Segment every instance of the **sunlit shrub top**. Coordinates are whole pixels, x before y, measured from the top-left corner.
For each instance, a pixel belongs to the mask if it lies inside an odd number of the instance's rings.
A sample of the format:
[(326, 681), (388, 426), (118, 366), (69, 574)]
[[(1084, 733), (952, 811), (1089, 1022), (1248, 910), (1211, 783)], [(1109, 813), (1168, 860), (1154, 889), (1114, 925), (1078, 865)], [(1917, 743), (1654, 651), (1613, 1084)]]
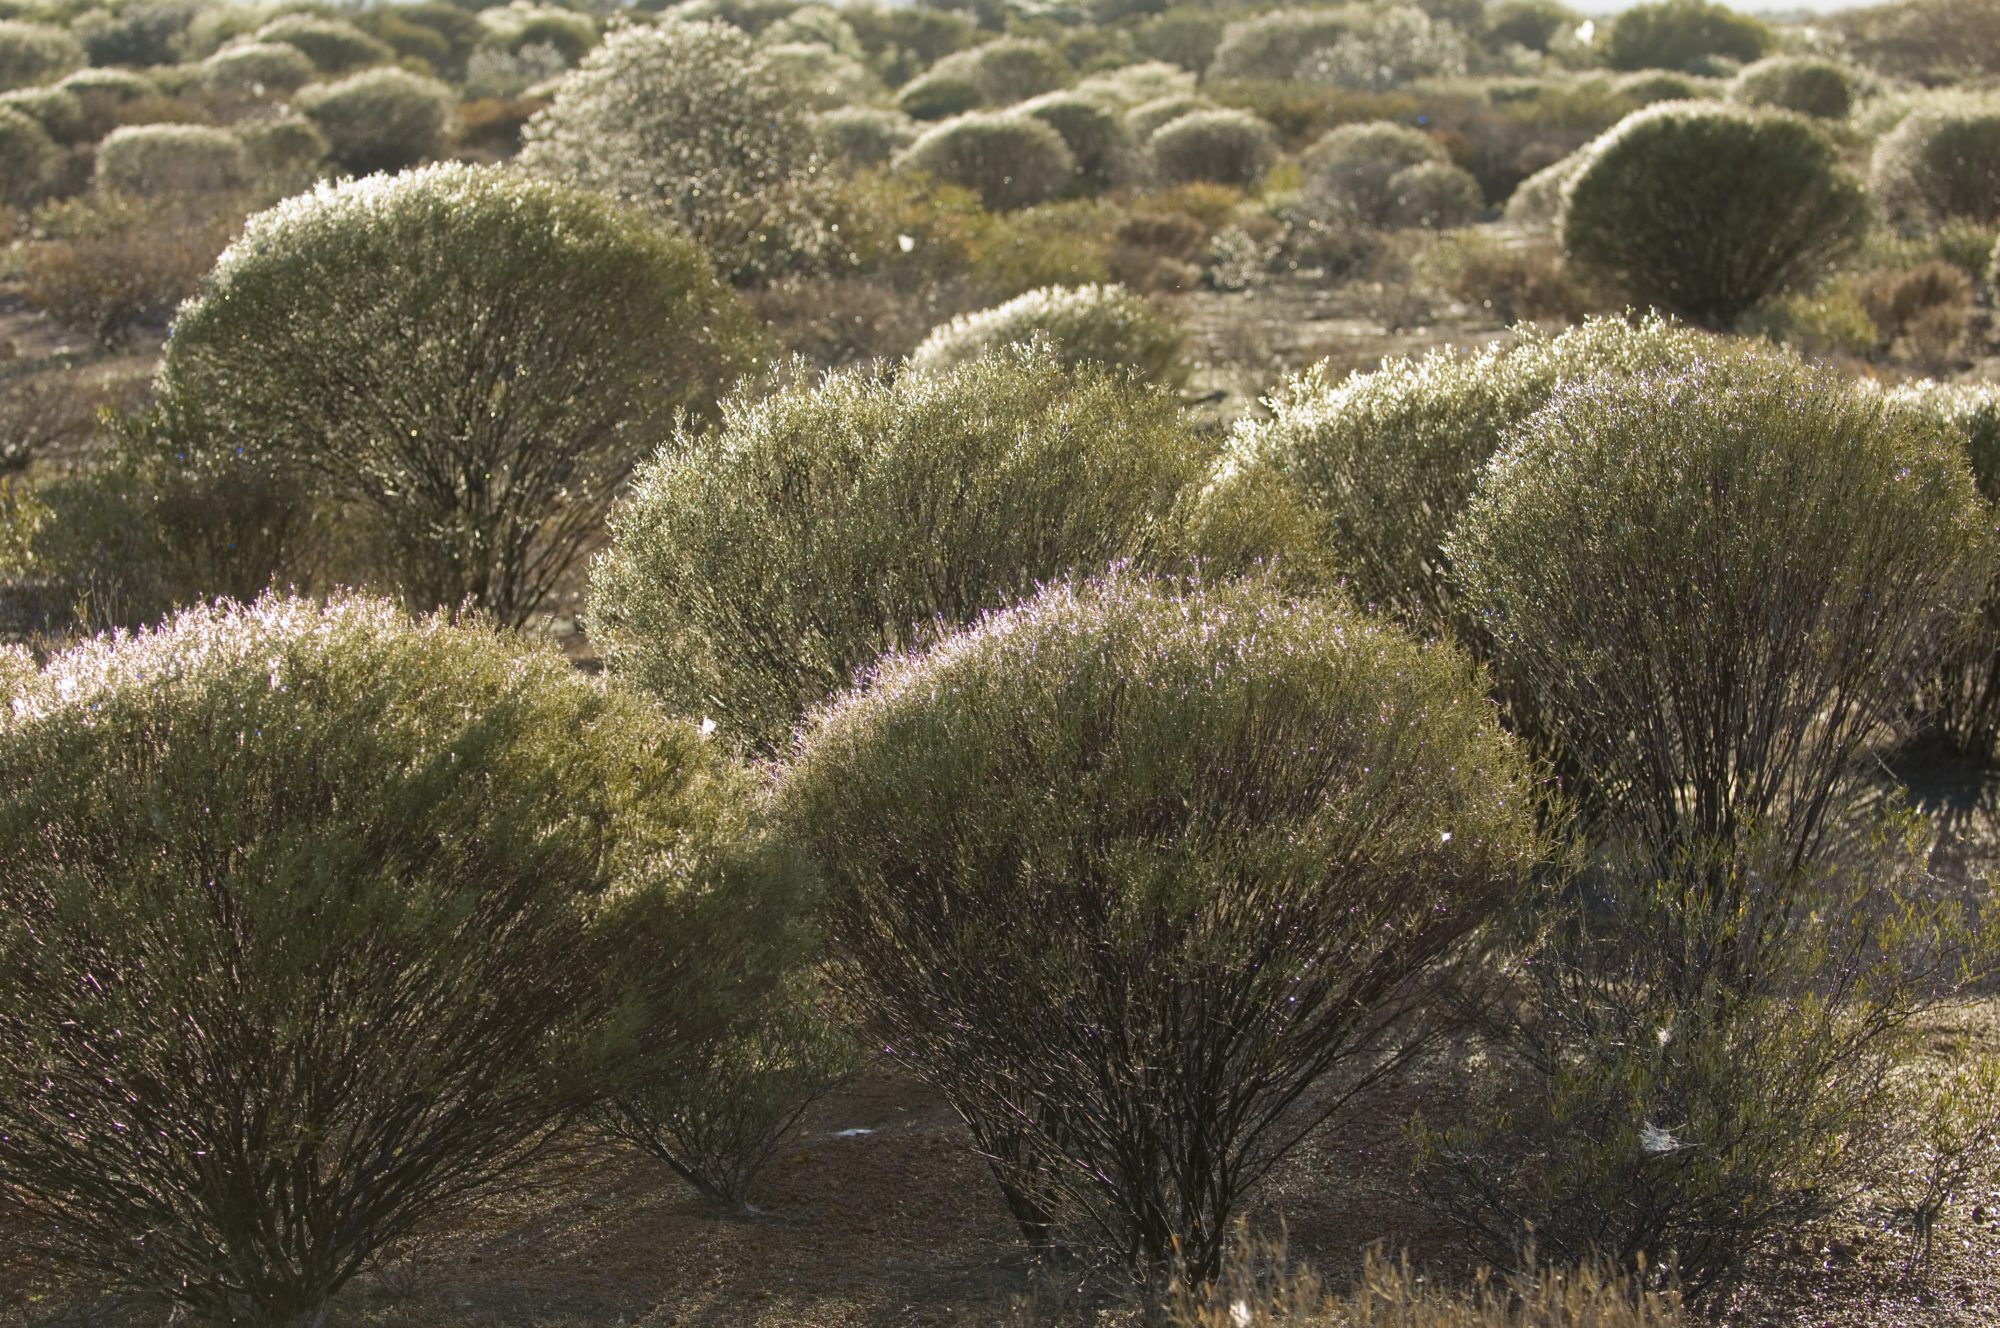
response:
[(1025, 344), (1040, 334), (1060, 360), (1067, 365), (1095, 364), (1112, 369), (1132, 369), (1151, 381), (1176, 385), (1188, 372), (1177, 358), (1184, 336), (1169, 317), (1119, 285), (1051, 286), (1031, 291), (994, 308), (958, 316), (932, 331), (910, 357), (913, 368), (931, 372), (956, 366), (1014, 344)]

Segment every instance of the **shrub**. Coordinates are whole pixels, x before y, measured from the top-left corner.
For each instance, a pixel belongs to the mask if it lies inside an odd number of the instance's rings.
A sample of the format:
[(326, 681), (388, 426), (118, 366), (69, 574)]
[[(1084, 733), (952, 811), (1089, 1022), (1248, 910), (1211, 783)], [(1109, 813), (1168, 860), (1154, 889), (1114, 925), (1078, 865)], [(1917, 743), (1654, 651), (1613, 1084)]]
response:
[(760, 40), (767, 45), (799, 43), (813, 43), (858, 59), (866, 55), (857, 33), (836, 8), (822, 4), (807, 4), (795, 9), (759, 34)]
[(161, 97), (158, 85), (149, 77), (124, 70), (91, 68), (76, 71), (58, 82), (55, 88), (76, 98), (82, 109), (85, 122), (85, 138), (93, 140), (102, 138), (125, 117), (134, 113), (132, 107)]
[(523, 624), (584, 554), (633, 464), (663, 437), (677, 409), (707, 410), (718, 390), (749, 362), (750, 337), (740, 308), (695, 247), (580, 191), (487, 169), (438, 167), (319, 189), (255, 217), (178, 318), (157, 383), (165, 438), (197, 468), (230, 456), (315, 488), (363, 516), (373, 542), (364, 564), (418, 609), (473, 603), (509, 625)]
[(1706, 325), (1724, 327), (1761, 299), (1810, 283), (1858, 244), (1868, 222), (1867, 198), (1859, 183), (1838, 166), (1838, 150), (1807, 121), (1784, 113), (1757, 113), (1718, 104), (1668, 103), (1632, 115), (1594, 143), (1566, 192), (1562, 238), (1572, 261), (1616, 284), (1638, 305), (1649, 305)]
[(1386, 225), (1397, 206), (1390, 183), (1402, 170), (1426, 164), (1449, 165), (1449, 157), (1441, 144), (1419, 130), (1383, 120), (1339, 126), (1323, 135), (1302, 155), (1307, 206), (1317, 215), (1348, 218), (1369, 225)]
[(1659, 3), (1638, 5), (1622, 12), (1612, 23), (1603, 47), (1607, 65), (1616, 70), (1666, 69), (1699, 74), (1714, 73), (1716, 58), (1749, 63), (1771, 52), (1777, 41), (1765, 23), (1706, 0), (1663, 0)]
[(1595, 319), (1552, 340), (1528, 333), (1515, 349), (1488, 348), (1472, 356), (1446, 351), (1386, 362), (1377, 372), (1336, 381), (1323, 363), (1285, 381), (1267, 402), (1269, 421), (1244, 420), (1235, 427), (1210, 492), (1213, 498), (1274, 475), (1302, 499), (1359, 602), (1385, 611), (1429, 635), (1455, 621), (1445, 538), (1476, 489), (1480, 470), (1510, 429), (1545, 406), (1561, 384), (1605, 374), (1631, 374), (1690, 366), (1706, 355), (1711, 339), (1652, 320), (1634, 329), (1615, 319)]
[(1080, 81), (1073, 90), (1107, 103), (1122, 112), (1164, 97), (1192, 94), (1197, 83), (1193, 75), (1170, 63), (1151, 61), (1094, 74)]
[(898, 111), (869, 107), (845, 107), (816, 115), (813, 123), (824, 151), (831, 158), (862, 168), (878, 168), (886, 165), (899, 152), (915, 141), (917, 131), (910, 117)]
[(1171, 319), (1120, 286), (1090, 285), (1076, 288), (1053, 286), (1031, 291), (997, 307), (957, 317), (933, 330), (911, 356), (912, 367), (927, 372), (945, 371), (1008, 347), (1043, 337), (1058, 360), (1066, 366), (1093, 364), (1116, 370), (1130, 369), (1146, 379), (1177, 386), (1188, 374), (1178, 355), (1185, 337)]
[(1718, 95), (1718, 84), (1716, 80), (1688, 74), (1652, 69), (1628, 73), (1612, 81), (1611, 90), (1614, 95), (1640, 107), (1664, 101), (1709, 99)]
[(1521, 229), (1537, 232), (1559, 233), (1561, 229), (1563, 196), (1570, 182), (1589, 160), (1583, 153), (1575, 153), (1539, 170), (1521, 182), (1505, 205), (1505, 219)]
[(1004, 301), (1044, 286), (1101, 284), (1109, 280), (1108, 262), (1113, 232), (1121, 213), (1115, 205), (1089, 200), (1071, 200), (1027, 208), (992, 219), (980, 237), (966, 274), (970, 288), (982, 299)]
[(1162, 181), (1172, 184), (1203, 181), (1246, 187), (1255, 184), (1276, 161), (1278, 154), (1270, 126), (1250, 112), (1229, 109), (1191, 111), (1154, 131), (1146, 146), (1154, 169)]
[(72, 94), (55, 87), (39, 87), (0, 93), (0, 107), (8, 107), (32, 119), (59, 145), (73, 145), (87, 140), (89, 136), (83, 107), (79, 99)]
[(1091, 193), (1102, 192), (1128, 182), (1137, 165), (1137, 143), (1115, 109), (1080, 93), (1055, 92), (1027, 100), (1015, 108), (1015, 113), (1036, 119), (1057, 131), (1070, 151), (1080, 183)]
[(143, 3), (123, 5), (115, 15), (102, 9), (82, 14), (70, 24), (71, 33), (82, 43), (90, 65), (146, 67), (175, 65), (180, 57), (176, 43), (199, 8), (192, 0), (163, 0), (159, 3)]
[(1871, 187), (1893, 216), (1913, 215), (1935, 221), (1965, 217), (1988, 226), (2000, 221), (2000, 109), (1973, 103), (1947, 104), (1915, 109), (1877, 143), (1871, 166)]
[(242, 217), (232, 198), (216, 199), (196, 194), (172, 193), (145, 200), (114, 192), (102, 192), (58, 205), (45, 205), (36, 218), (47, 238), (32, 247), (23, 260), (24, 291), (29, 301), (62, 326), (85, 333), (104, 346), (120, 345), (143, 323), (164, 326), (178, 304), (190, 294), (235, 233)]
[(1421, 266), (1425, 275), (1458, 301), (1486, 311), (1495, 322), (1509, 327), (1521, 320), (1575, 322), (1601, 307), (1593, 292), (1571, 279), (1558, 247), (1548, 239), (1509, 240), (1467, 232), (1444, 238), (1427, 252)]
[(1477, 674), (1448, 647), (1423, 647), (1330, 601), (1292, 602), (1258, 581), (1184, 587), (1121, 576), (1055, 587), (922, 653), (885, 658), (860, 690), (819, 712), (802, 736), (778, 796), (783, 821), (824, 871), (840, 974), (894, 1056), (952, 1101), (1031, 1234), (1065, 1220), (1087, 1223), (1155, 1296), (1177, 1275), (1195, 1283), (1214, 1276), (1243, 1192), (1345, 1097), (1330, 1093), (1296, 1119), (1314, 1082), (1336, 1069), (1370, 1080), (1412, 1035), (1408, 1020), (1437, 971), (1535, 861), (1526, 769), (1494, 721)]
[(1445, 229), (1465, 226), (1476, 220), (1485, 205), (1478, 183), (1468, 172), (1447, 163), (1430, 162), (1407, 167), (1390, 177), (1386, 187), (1390, 202), (1386, 220), (1390, 226)]
[(1004, 107), (1060, 88), (1070, 81), (1070, 70), (1060, 54), (1046, 42), (1027, 38), (1003, 37), (965, 51), (961, 51), (939, 60), (926, 77), (967, 80), (979, 90), (983, 105)]
[(299, 191), (284, 187), (295, 183), (303, 187), (316, 178), (329, 151), (328, 140), (311, 121), (298, 116), (240, 124), (235, 131), (244, 148), (247, 162), (264, 189), (279, 188), (287, 194)]
[[(444, 58), (428, 57), (439, 75), (448, 78), (462, 77), (469, 57), (486, 39), (489, 31), (474, 14), (441, 0), (425, 0), (421, 3), (397, 5), (392, 15), (405, 26), (421, 26), (437, 34), (447, 44)], [(375, 10), (365, 17), (383, 14), (383, 10)]]
[(1134, 137), (1140, 141), (1149, 140), (1158, 129), (1185, 115), (1198, 110), (1214, 109), (1214, 104), (1200, 95), (1190, 92), (1171, 94), (1143, 103), (1126, 113), (1125, 124)]
[[(1870, 816), (1863, 801), (1868, 742), (1895, 716), (1909, 670), (1937, 657), (1992, 572), (1991, 531), (1950, 436), (1825, 373), (1772, 357), (1740, 357), (1670, 374), (1599, 378), (1561, 393), (1498, 453), (1445, 550), (1464, 595), (1491, 633), (1498, 677), (1518, 723), (1556, 762), (1595, 861), (1582, 885), (1594, 900), (1549, 929), (1526, 969), (1535, 993), (1514, 1042), (1543, 1086), (1541, 1103), (1515, 1096), (1512, 1148), (1458, 1159), (1496, 1234), (1531, 1218), (1544, 1251), (1602, 1250), (1621, 1261), (1676, 1252), (1691, 1293), (1705, 1294), (1777, 1235), (1847, 1199), (1873, 1163), (1860, 1146), (1890, 1104), (1885, 1084), (1902, 1026), (1953, 974), (1952, 909), (1928, 903), (1916, 826)], [(1534, 1176), (1508, 1172), (1521, 1150), (1539, 1155)]]
[(1299, 76), (1309, 81), (1363, 91), (1384, 92), (1421, 78), (1461, 78), (1467, 71), (1471, 48), (1463, 34), (1449, 22), (1435, 21), (1420, 8), (1393, 4), (1378, 11), (1371, 22), (1342, 36), (1330, 45), (1308, 52), (1296, 68)]
[(249, 182), (249, 168), (242, 143), (227, 130), (194, 125), (125, 126), (112, 132), (99, 147), (96, 158), (96, 188), (143, 197), (164, 194), (200, 194), (239, 190)]
[(1227, 20), (1213, 11), (1196, 5), (1178, 5), (1148, 20), (1133, 31), (1133, 45), (1137, 52), (1153, 60), (1169, 63), (1198, 75), (1208, 68), (1222, 38)]
[(1059, 133), (1039, 120), (1023, 115), (972, 112), (931, 127), (893, 162), (899, 172), (922, 172), (939, 181), (974, 191), (989, 210), (1002, 211), (1028, 206), (1046, 199), (1062, 187), (1075, 172), (1075, 162)]
[(931, 71), (910, 81), (899, 91), (895, 103), (898, 109), (918, 120), (941, 120), (977, 109), (986, 103), (984, 94), (970, 76), (961, 72)]
[(317, 70), (311, 59), (296, 46), (287, 43), (258, 41), (224, 47), (201, 63), (200, 70), (204, 85), (212, 91), (228, 94), (257, 95), (294, 92), (312, 80)]
[(43, 24), (0, 18), (0, 91), (48, 83), (86, 63), (85, 53), (75, 38), (61, 28)]
[(1206, 73), (1209, 79), (1292, 79), (1307, 56), (1335, 45), (1368, 22), (1368, 15), (1349, 8), (1299, 8), (1276, 10), (1229, 23), (1223, 31)]
[(559, 7), (528, 4), (490, 7), (480, 11), (480, 18), (501, 48), (516, 53), (530, 46), (554, 47), (566, 65), (575, 65), (598, 43), (597, 25), (589, 14)]
[(610, 1089), (632, 1029), (681, 1027), (689, 1043), (701, 1037), (704, 988), (734, 983), (732, 923), (705, 895), (768, 918), (790, 885), (776, 860), (752, 872), (726, 868), (748, 828), (749, 783), (684, 723), (581, 677), (556, 653), (524, 654), (482, 625), (454, 627), (381, 602), (271, 600), (188, 611), (153, 633), (88, 641), (33, 671), (18, 654), (8, 668), (15, 702), (0, 719), (0, 846), (8, 917), (0, 1062), (0, 1183), (45, 1253), (108, 1282), (216, 1320), (276, 1324), (320, 1321), (330, 1297), (384, 1244), (530, 1158), (563, 1118)]
[(1820, 118), (1844, 120), (1852, 109), (1855, 93), (1854, 75), (1846, 66), (1828, 60), (1791, 56), (1780, 56), (1763, 60), (1742, 69), (1731, 86), (1732, 97), (1747, 104), (1767, 106)]
[(873, 74), (857, 60), (815, 43), (795, 43), (765, 46), (759, 59), (774, 76), (791, 83), (806, 107), (821, 111), (866, 101), (879, 86)]
[(923, 640), (1025, 596), (1041, 581), (1123, 559), (1173, 556), (1172, 518), (1182, 488), (1204, 471), (1212, 453), (1170, 395), (1096, 370), (1072, 371), (1045, 351), (985, 358), (945, 371), (888, 381), (852, 370), (729, 407), (719, 434), (682, 436), (637, 475), (631, 501), (612, 516), (612, 549), (592, 567), (591, 636), (611, 664), (682, 712), (711, 715), (730, 735), (775, 751), (804, 710), (842, 689), (878, 654)]
[(285, 14), (259, 28), (255, 36), (259, 43), (280, 43), (293, 46), (309, 57), (315, 68), (324, 73), (339, 74), (370, 66), (394, 62), (395, 52), (391, 47), (342, 20), (318, 17), (303, 13)]
[(787, 194), (808, 180), (816, 165), (810, 122), (793, 89), (758, 62), (748, 37), (720, 22), (669, 22), (656, 27), (626, 27), (613, 32), (561, 83), (552, 104), (528, 123), (518, 164), (531, 173), (598, 191), (657, 212), (708, 247), (726, 274), (747, 260)]
[(1547, 53), (1560, 34), (1572, 33), (1584, 20), (1581, 14), (1556, 0), (1501, 0), (1488, 9), (1483, 36), (1485, 43), (1496, 50), (1511, 44), (1540, 53)]
[(370, 69), (330, 84), (313, 85), (299, 97), (300, 109), (327, 136), (331, 158), (355, 175), (400, 171), (439, 156), (443, 153), (455, 98), (444, 85), (398, 68)]
[(1933, 259), (1905, 271), (1880, 271), (1861, 275), (1853, 282), (1855, 295), (1880, 334), (1884, 347), (1911, 332), (1924, 316), (1936, 310), (1948, 310), (1955, 321), (1962, 322), (1971, 309), (1973, 284), (1961, 268)]
[(2000, 25), (1992, 8), (1981, 0), (1904, 0), (1900, 3), (1878, 5), (1839, 14), (1836, 25), (1861, 60), (1888, 73), (1935, 86), (2000, 71)]

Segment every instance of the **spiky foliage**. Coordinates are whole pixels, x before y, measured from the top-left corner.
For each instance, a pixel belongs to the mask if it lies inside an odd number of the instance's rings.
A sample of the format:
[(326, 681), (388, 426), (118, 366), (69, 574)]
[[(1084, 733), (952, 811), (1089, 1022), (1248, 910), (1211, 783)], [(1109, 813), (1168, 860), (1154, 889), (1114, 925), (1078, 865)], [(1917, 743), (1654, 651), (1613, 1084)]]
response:
[(1053, 286), (1031, 291), (997, 307), (957, 317), (933, 330), (911, 355), (912, 367), (926, 371), (945, 370), (1042, 335), (1064, 365), (1094, 364), (1115, 370), (1128, 369), (1151, 381), (1178, 386), (1188, 371), (1178, 358), (1184, 335), (1173, 321), (1149, 303), (1118, 285), (1088, 285), (1076, 288)]
[[(1409, 1020), (1436, 973), (1536, 860), (1526, 768), (1496, 724), (1477, 673), (1448, 647), (1424, 647), (1329, 600), (1291, 602), (1261, 581), (1191, 586), (1121, 577), (1049, 589), (928, 651), (884, 660), (864, 688), (817, 714), (781, 780), (780, 815), (825, 872), (840, 974), (893, 1056), (938, 1087), (964, 1117), (1029, 1233), (1089, 1225), (1151, 1293), (1163, 1292), (1174, 1269), (1196, 1283), (1214, 1275), (1245, 1190), (1358, 1087), (1394, 1064), (1416, 1035)], [(1338, 1070), (1341, 1088), (1308, 1103), (1309, 1089)]]

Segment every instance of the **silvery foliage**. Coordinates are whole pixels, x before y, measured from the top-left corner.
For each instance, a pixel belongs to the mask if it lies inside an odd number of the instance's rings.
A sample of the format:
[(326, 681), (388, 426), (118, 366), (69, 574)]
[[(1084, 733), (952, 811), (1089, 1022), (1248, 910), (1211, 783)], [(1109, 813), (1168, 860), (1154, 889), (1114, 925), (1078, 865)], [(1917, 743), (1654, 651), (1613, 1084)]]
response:
[(1349, 31), (1332, 44), (1312, 52), (1298, 66), (1298, 77), (1303, 81), (1324, 83), (1364, 91), (1386, 91), (1419, 78), (1463, 76), (1467, 71), (1470, 47), (1466, 39), (1451, 23), (1433, 20), (1419, 8), (1399, 6), (1385, 9), (1371, 26)]

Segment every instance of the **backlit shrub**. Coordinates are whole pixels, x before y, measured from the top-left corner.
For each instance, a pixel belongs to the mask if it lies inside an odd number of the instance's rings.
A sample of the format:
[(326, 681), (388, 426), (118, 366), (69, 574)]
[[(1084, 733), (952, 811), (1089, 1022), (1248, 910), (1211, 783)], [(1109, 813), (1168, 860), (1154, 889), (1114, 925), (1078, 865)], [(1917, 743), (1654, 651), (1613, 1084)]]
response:
[(1809, 121), (1784, 113), (1760, 113), (1713, 103), (1668, 103), (1633, 114), (1592, 145), (1566, 192), (1562, 235), (1573, 262), (1615, 284), (1632, 300), (1710, 326), (1725, 327), (1744, 311), (1768, 296), (1809, 284), (1858, 244), (1868, 222), (1867, 196), (1858, 182), (1839, 166), (1837, 149)]
[(894, 110), (856, 106), (823, 112), (814, 117), (813, 123), (821, 144), (829, 158), (865, 168), (878, 168), (886, 165), (899, 152), (914, 142), (918, 131), (910, 116)]
[(984, 92), (968, 72), (949, 70), (929, 71), (906, 84), (898, 92), (895, 104), (901, 110), (917, 120), (942, 120), (977, 109), (986, 103)]
[(1855, 93), (1855, 81), (1850, 69), (1832, 61), (1802, 57), (1778, 57), (1763, 60), (1742, 69), (1731, 86), (1732, 97), (1752, 106), (1767, 106), (1821, 118), (1844, 119), (1851, 112)]
[(1293, 79), (1308, 54), (1333, 46), (1368, 22), (1367, 13), (1348, 8), (1300, 8), (1277, 10), (1231, 22), (1224, 30), (1206, 74), (1210, 79)]
[(74, 95), (54, 87), (38, 87), (0, 93), (0, 104), (26, 115), (37, 122), (59, 146), (69, 146), (88, 140), (88, 126), (81, 102)]
[(138, 196), (214, 193), (241, 189), (249, 182), (250, 172), (242, 142), (228, 130), (196, 125), (149, 125), (124, 127), (114, 131), (101, 143), (96, 156), (96, 188)]
[(1081, 1229), (1124, 1264), (1148, 1294), (1214, 1276), (1244, 1192), (1343, 1098), (1329, 1093), (1304, 1117), (1291, 1116), (1314, 1081), (1337, 1069), (1366, 1078), (1413, 1033), (1407, 1020), (1466, 937), (1512, 892), (1536, 858), (1527, 769), (1495, 722), (1477, 673), (1449, 647), (1425, 647), (1330, 600), (1291, 602), (1262, 581), (1185, 585), (1123, 576), (1051, 588), (923, 652), (892, 656), (806, 726), (779, 790), (782, 821), (825, 873), (838, 973), (893, 1056), (952, 1101), (1030, 1236)]
[(866, 102), (880, 86), (873, 74), (857, 60), (816, 43), (793, 43), (764, 46), (760, 61), (777, 77), (790, 82), (810, 109), (824, 110)]
[(355, 175), (400, 171), (440, 156), (444, 150), (455, 100), (449, 89), (439, 82), (396, 68), (370, 69), (333, 83), (315, 85), (301, 92), (299, 106), (327, 138), (332, 159)]
[(1560, 233), (1563, 196), (1571, 179), (1582, 169), (1588, 158), (1577, 152), (1545, 167), (1524, 179), (1509, 198), (1504, 211), (1507, 222), (1526, 230), (1549, 233)]
[(1611, 68), (1621, 70), (1664, 69), (1701, 74), (1716, 72), (1715, 59), (1749, 63), (1769, 53), (1777, 42), (1765, 23), (1708, 0), (1663, 0), (1626, 9), (1614, 19), (1604, 43), (1604, 57)]
[(1278, 154), (1270, 126), (1248, 111), (1230, 109), (1194, 110), (1154, 130), (1147, 143), (1148, 158), (1163, 183), (1176, 184), (1200, 181), (1247, 187), (1258, 181), (1275, 162)]
[(1060, 88), (1070, 81), (1070, 70), (1058, 51), (1047, 42), (1028, 38), (1003, 37), (940, 59), (926, 77), (966, 80), (979, 91), (984, 106), (1005, 107)]
[(2000, 221), (2000, 108), (1969, 101), (1917, 108), (1878, 142), (1871, 165), (1871, 187), (1892, 214), (1938, 221), (1965, 217), (1989, 226)]
[(1382, 120), (1339, 126), (1319, 138), (1302, 156), (1307, 204), (1317, 215), (1346, 218), (1370, 225), (1389, 225), (1397, 205), (1390, 181), (1407, 168), (1429, 164), (1450, 165), (1444, 146), (1415, 128)]
[(1429, 162), (1405, 168), (1389, 178), (1386, 187), (1389, 203), (1385, 220), (1390, 226), (1444, 229), (1465, 226), (1476, 220), (1485, 205), (1477, 181), (1467, 172), (1449, 163)]
[(912, 645), (1023, 597), (1045, 580), (1103, 568), (1116, 558), (1171, 558), (1176, 538), (1172, 520), (1183, 488), (1206, 471), (1212, 452), (1170, 395), (1098, 370), (1072, 371), (1045, 352), (988, 357), (942, 372), (886, 380), (855, 370), (730, 406), (719, 433), (682, 436), (636, 476), (631, 501), (613, 514), (611, 552), (592, 567), (591, 632), (609, 662), (681, 712), (711, 716), (731, 735), (767, 750), (779, 749), (801, 713), (840, 690), (879, 653)]
[(895, 170), (906, 173), (921, 172), (940, 182), (972, 190), (990, 210), (1001, 211), (1024, 207), (1044, 200), (1061, 188), (1075, 172), (1075, 161), (1060, 134), (1040, 120), (1024, 115), (973, 111), (930, 128), (894, 160)]
[(344, 21), (301, 13), (285, 14), (262, 27), (255, 34), (257, 42), (290, 44), (306, 55), (321, 73), (338, 74), (369, 66), (394, 62), (395, 52), (391, 47)]
[(302, 50), (288, 43), (258, 41), (224, 47), (203, 61), (200, 68), (204, 85), (216, 92), (244, 95), (293, 92), (312, 80), (317, 68)]
[(1057, 286), (1031, 291), (997, 307), (957, 317), (933, 330), (911, 356), (912, 367), (929, 373), (951, 368), (1011, 346), (1043, 337), (1058, 360), (1067, 365), (1094, 364), (1114, 370), (1129, 369), (1154, 382), (1179, 385), (1188, 371), (1178, 358), (1184, 335), (1168, 316), (1118, 285), (1070, 288)]
[(1027, 100), (1015, 108), (1015, 113), (1032, 117), (1055, 129), (1071, 152), (1080, 186), (1094, 194), (1128, 183), (1137, 169), (1137, 142), (1114, 107), (1078, 92), (1055, 92)]
[(1125, 124), (1138, 141), (1148, 140), (1156, 130), (1193, 111), (1215, 109), (1213, 103), (1198, 94), (1187, 92), (1171, 94), (1142, 103), (1126, 113)]
[(58, 26), (0, 18), (0, 91), (49, 83), (86, 63), (85, 53), (74, 37)]
[(18, 653), (5, 666), (14, 702), (0, 718), (0, 893), (8, 916), (0, 1004), (0, 1185), (48, 1255), (97, 1279), (210, 1319), (269, 1324), (309, 1322), (380, 1247), (517, 1165), (567, 1117), (611, 1091), (637, 1032), (698, 1044), (710, 995), (744, 978), (731, 911), (773, 920), (793, 880), (779, 858), (750, 867), (753, 789), (690, 724), (580, 676), (555, 652), (525, 654), (483, 624), (457, 627), (379, 601), (271, 599), (190, 611), (151, 633), (94, 639), (34, 668)]
[(1305, 80), (1361, 91), (1388, 91), (1420, 78), (1458, 78), (1466, 73), (1472, 49), (1464, 34), (1450, 22), (1435, 20), (1422, 9), (1408, 5), (1386, 5), (1375, 12), (1370, 21), (1329, 44), (1308, 52), (1297, 67), (1297, 75)]
[(178, 317), (158, 380), (163, 438), (197, 470), (225, 460), (293, 481), (360, 519), (362, 573), (396, 588), (416, 610), (472, 602), (508, 624), (523, 623), (581, 558), (630, 468), (665, 436), (676, 409), (711, 410), (715, 397), (748, 363), (752, 343), (740, 307), (695, 247), (582, 192), (493, 170), (443, 167), (323, 188), (256, 216)]

